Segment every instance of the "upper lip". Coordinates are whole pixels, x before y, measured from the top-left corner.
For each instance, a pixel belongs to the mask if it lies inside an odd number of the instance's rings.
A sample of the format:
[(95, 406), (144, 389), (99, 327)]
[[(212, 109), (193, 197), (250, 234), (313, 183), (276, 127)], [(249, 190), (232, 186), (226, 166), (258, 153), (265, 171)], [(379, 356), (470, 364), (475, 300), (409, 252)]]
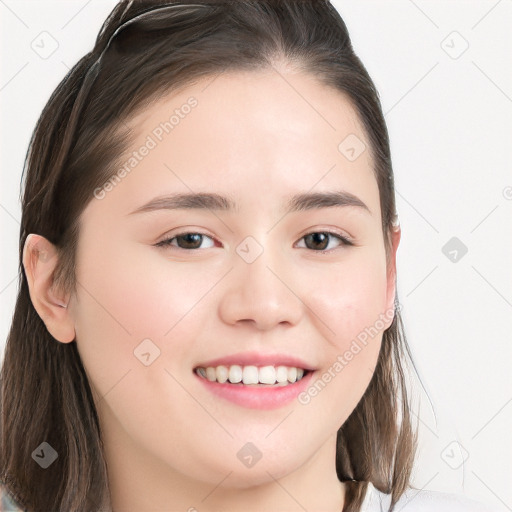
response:
[(314, 370), (314, 368), (309, 364), (297, 357), (285, 354), (273, 353), (275, 354), (263, 354), (259, 352), (244, 352), (221, 357), (197, 364), (195, 368), (200, 367), (206, 368), (209, 367), (216, 367), (221, 365), (228, 366), (235, 365), (246, 366), (250, 365), (259, 366), (284, 366), (301, 368), (305, 370)]

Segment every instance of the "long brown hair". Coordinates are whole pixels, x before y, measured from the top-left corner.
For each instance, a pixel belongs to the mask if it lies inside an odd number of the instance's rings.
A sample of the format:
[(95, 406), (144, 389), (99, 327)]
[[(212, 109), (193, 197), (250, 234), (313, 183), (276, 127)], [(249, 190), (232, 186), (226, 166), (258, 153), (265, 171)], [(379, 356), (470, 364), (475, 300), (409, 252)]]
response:
[[(357, 111), (369, 141), (379, 193), (386, 253), (389, 257), (393, 224), (396, 219), (393, 175), (387, 131), (378, 94), (366, 70), (354, 51), (344, 22), (329, 1), (257, 0), (173, 2), (166, 0), (123, 0), (115, 7), (100, 30), (94, 48), (75, 65), (56, 88), (37, 122), (25, 160), (19, 252), (19, 290), (0, 375), (1, 394), (0, 478), (26, 510), (71, 512), (109, 510), (109, 491), (99, 423), (89, 383), (75, 343), (58, 343), (50, 334), (32, 304), (22, 261), (23, 246), (28, 233), (38, 233), (57, 246), (60, 258), (54, 274), (54, 285), (67, 293), (76, 292), (75, 261), (81, 213), (94, 196), (93, 192), (113, 175), (122, 153), (129, 147), (132, 133), (125, 129), (125, 121), (154, 100), (171, 91), (230, 70), (264, 70), (282, 62), (315, 77), (323, 83), (344, 93)], [(347, 483), (345, 512), (356, 512), (360, 507), (369, 482), (392, 497), (392, 507), (408, 486), (416, 447), (416, 434), (412, 429), (404, 371), (406, 358), (410, 357), (398, 307), (390, 327), (385, 331), (375, 373), (360, 402), (338, 432), (336, 460), (337, 478)], [(46, 440), (59, 454), (49, 469), (43, 469), (31, 459), (32, 451)]]

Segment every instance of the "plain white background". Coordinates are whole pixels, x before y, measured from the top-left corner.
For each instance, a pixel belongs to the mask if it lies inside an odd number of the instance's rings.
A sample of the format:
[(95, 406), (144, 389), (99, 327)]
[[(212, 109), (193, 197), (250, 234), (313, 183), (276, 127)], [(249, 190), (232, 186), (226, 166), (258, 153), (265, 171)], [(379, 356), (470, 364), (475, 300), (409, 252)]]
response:
[[(511, 49), (512, 4), (511, 0), (473, 1), (395, 1), (339, 0), (333, 2), (347, 24), (356, 53), (361, 57), (380, 93), (391, 140), (402, 239), (398, 254), (398, 292), (407, 335), (424, 388), (418, 390), (420, 402), (413, 411), (420, 421), (420, 449), (413, 482), (417, 488), (457, 492), (496, 506), (500, 511), (512, 510), (512, 443), (510, 434), (512, 423), (511, 331), (512, 323), (512, 177), (511, 168), (512, 102)], [(1, 110), (0, 269), (0, 354), (4, 347), (14, 307), (17, 290), (19, 220), (21, 213), (18, 196), (23, 162), (32, 130), (47, 100), (70, 67), (91, 48), (102, 23), (115, 4), (114, 0), (23, 1), (0, 0), (1, 44), (0, 106)]]

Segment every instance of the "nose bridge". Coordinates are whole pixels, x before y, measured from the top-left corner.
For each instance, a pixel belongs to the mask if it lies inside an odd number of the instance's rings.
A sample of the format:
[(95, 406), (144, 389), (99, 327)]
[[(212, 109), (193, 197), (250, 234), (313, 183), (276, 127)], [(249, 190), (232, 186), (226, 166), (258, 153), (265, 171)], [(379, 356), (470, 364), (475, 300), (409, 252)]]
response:
[[(223, 297), (221, 305), (221, 314), (226, 322), (233, 323), (240, 321), (253, 321), (259, 329), (268, 329), (282, 322), (293, 324), (298, 322), (302, 306), (300, 299), (292, 292), (294, 284), (288, 283), (291, 273), (284, 271), (286, 262), (282, 253), (277, 247), (271, 248), (264, 241), (260, 242), (251, 236), (247, 236), (237, 247), (234, 262), (234, 269), (230, 276), (231, 281)], [(271, 240), (267, 236), (266, 241)]]
[(260, 243), (250, 236), (240, 243), (236, 250), (238, 256), (235, 265), (240, 276), (244, 283), (244, 289), (250, 291), (252, 295), (262, 292), (281, 295), (282, 293), (275, 288), (280, 288), (284, 285), (280, 284), (270, 269), (280, 268), (276, 247), (270, 247), (268, 237), (265, 242)]

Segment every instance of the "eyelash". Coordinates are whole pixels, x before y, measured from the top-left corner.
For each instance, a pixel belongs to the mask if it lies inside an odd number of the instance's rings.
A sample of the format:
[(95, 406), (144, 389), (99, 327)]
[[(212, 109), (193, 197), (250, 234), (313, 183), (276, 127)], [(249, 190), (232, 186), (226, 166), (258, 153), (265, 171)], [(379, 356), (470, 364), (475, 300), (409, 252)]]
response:
[[(306, 236), (319, 233), (329, 235), (340, 240), (341, 244), (337, 247), (333, 249), (325, 250), (316, 250), (310, 249), (310, 251), (320, 253), (328, 253), (341, 247), (346, 246), (353, 246), (355, 245), (350, 239), (335, 232), (329, 231), (312, 231), (302, 236), (300, 240), (304, 239)], [(176, 249), (184, 251), (198, 251), (202, 249), (186, 249), (179, 247), (171, 246), (171, 242), (178, 237), (189, 234), (196, 234), (213, 239), (213, 237), (201, 232), (195, 232), (197, 231), (189, 232), (185, 231), (163, 240), (155, 244), (155, 246), (165, 248), (169, 247), (173, 247)]]

